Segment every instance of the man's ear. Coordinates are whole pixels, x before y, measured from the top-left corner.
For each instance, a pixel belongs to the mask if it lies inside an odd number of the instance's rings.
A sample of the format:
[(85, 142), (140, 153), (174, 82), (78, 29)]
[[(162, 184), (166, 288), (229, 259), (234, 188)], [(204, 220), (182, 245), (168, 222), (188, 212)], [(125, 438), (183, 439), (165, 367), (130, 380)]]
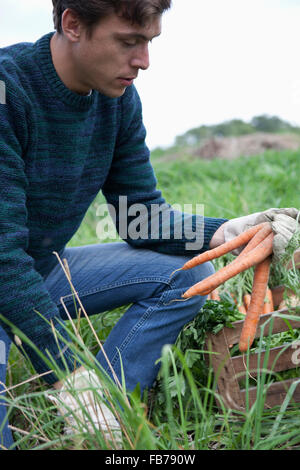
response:
[(83, 31), (83, 26), (79, 19), (77, 15), (72, 9), (68, 8), (63, 12), (62, 19), (62, 29), (64, 34), (69, 40), (73, 42), (77, 42), (81, 35)]

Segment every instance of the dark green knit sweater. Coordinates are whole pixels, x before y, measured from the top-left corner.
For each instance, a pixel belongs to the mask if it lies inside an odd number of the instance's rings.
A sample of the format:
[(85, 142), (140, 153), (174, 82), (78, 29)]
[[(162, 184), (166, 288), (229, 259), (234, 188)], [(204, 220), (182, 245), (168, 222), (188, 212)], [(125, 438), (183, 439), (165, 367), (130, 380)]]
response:
[[(121, 98), (108, 98), (95, 91), (89, 96), (81, 96), (69, 90), (60, 80), (53, 65), (50, 49), (51, 32), (33, 44), (23, 43), (0, 49), (0, 78), (6, 85), (6, 104), (0, 104), (0, 268), (1, 275), (0, 294), (0, 314), (19, 329), (44, 353), (46, 347), (54, 358), (58, 358), (59, 350), (48, 323), (36, 313), (37, 311), (48, 320), (53, 320), (55, 327), (63, 336), (67, 337), (59, 323), (60, 318), (58, 310), (50, 298), (43, 281), (57, 262), (54, 251), (60, 253), (77, 230), (89, 206), (101, 189), (108, 202), (116, 207), (117, 214), (116, 224), (118, 229), (120, 220), (118, 205), (119, 195), (128, 197), (128, 207), (136, 203), (161, 205), (167, 210), (171, 210), (156, 187), (156, 181), (145, 142), (145, 131), (142, 121), (141, 105), (135, 86), (130, 86)], [(161, 226), (157, 239), (126, 239), (132, 246), (147, 248), (170, 254), (188, 254), (186, 247), (187, 237), (175, 238), (173, 222), (171, 226), (171, 240), (163, 239)], [(202, 228), (204, 236), (202, 249), (197, 251), (205, 251), (213, 234), (226, 219), (203, 218), (199, 216), (193, 216), (193, 228)], [(41, 373), (49, 369), (28, 346), (27, 351), (37, 371)], [(1, 325), (13, 339), (13, 330), (3, 320)], [(66, 349), (64, 356), (71, 370), (73, 365), (70, 354)], [(56, 380), (56, 375), (52, 374), (44, 378), (51, 384)]]

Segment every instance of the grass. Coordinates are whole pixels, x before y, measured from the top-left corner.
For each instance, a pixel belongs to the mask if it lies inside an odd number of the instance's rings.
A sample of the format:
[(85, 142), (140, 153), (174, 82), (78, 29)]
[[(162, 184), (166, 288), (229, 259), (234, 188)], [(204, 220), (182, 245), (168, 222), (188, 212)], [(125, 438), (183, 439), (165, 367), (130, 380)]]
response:
[[(98, 352), (99, 340), (103, 342), (116, 322), (126, 310), (126, 306), (91, 319), (96, 338), (85, 318), (81, 319), (78, 334), (85, 346), (81, 348), (70, 324), (66, 325), (74, 340), (74, 353), (84, 359), (87, 368), (95, 371), (109, 393), (108, 405), (118, 417), (121, 427), (125, 430), (123, 443), (125, 450), (241, 450), (300, 449), (300, 405), (293, 402), (291, 392), (286, 398), (282, 405), (273, 409), (264, 409), (264, 387), (272, 377), (263, 371), (257, 378), (260, 389), (257, 402), (242, 413), (224, 408), (220, 411), (216, 406), (215, 399), (218, 394), (214, 375), (204, 362), (202, 351), (205, 325), (200, 321), (205, 315), (199, 315), (195, 321), (186, 326), (173, 347), (167, 346), (162, 351), (160, 372), (155, 387), (140, 400), (138, 390), (129, 395), (130, 406), (125, 399), (125, 394), (100, 371), (92, 358)], [(232, 218), (273, 207), (299, 207), (299, 195), (300, 153), (291, 151), (279, 152), (269, 151), (262, 155), (227, 161), (214, 160), (210, 161), (197, 160), (184, 155), (176, 160), (168, 160), (165, 154), (153, 158), (159, 187), (170, 204), (204, 204), (206, 216)], [(13, 345), (10, 356), (7, 385), (10, 390), (7, 396), (11, 424), (14, 432), (15, 444), (21, 450), (37, 449), (108, 449), (113, 447), (100, 432), (93, 435), (83, 429), (80, 436), (66, 436), (62, 433), (63, 418), (56, 415), (56, 408), (44, 397), (47, 387), (41, 378), (31, 379), (35, 373), (30, 364)], [(98, 205), (105, 202), (101, 193), (90, 208), (79, 230), (70, 242), (69, 247), (99, 242), (95, 232), (99, 218), (96, 214)], [(275, 282), (286, 282), (299, 287), (299, 279), (295, 273), (286, 280), (284, 273), (274, 273)], [(237, 289), (243, 289), (252, 281), (247, 278), (240, 278)], [(260, 338), (255, 348), (268, 350), (271, 346)]]

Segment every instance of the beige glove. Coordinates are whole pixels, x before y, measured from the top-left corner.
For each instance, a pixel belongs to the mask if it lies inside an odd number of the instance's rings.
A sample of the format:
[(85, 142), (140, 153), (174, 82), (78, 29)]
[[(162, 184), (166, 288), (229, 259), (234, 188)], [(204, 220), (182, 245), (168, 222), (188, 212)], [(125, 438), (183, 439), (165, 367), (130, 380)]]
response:
[(110, 410), (104, 403), (103, 392), (101, 391), (102, 387), (96, 374), (92, 371), (88, 371), (81, 368), (66, 379), (63, 383), (62, 387), (56, 395), (49, 393), (46, 394), (47, 398), (51, 401), (58, 407), (60, 414), (65, 416), (66, 423), (64, 429), (65, 434), (76, 434), (80, 432), (84, 432), (95, 433), (95, 428), (99, 430), (112, 447), (121, 449), (122, 436), (119, 424), (115, 417)]
[[(239, 235), (239, 234), (253, 226), (265, 222), (270, 222), (274, 233), (275, 234), (273, 244), (273, 262), (278, 262), (285, 250), (289, 242), (297, 229), (300, 230), (300, 210), (293, 208), (272, 208), (262, 212), (256, 213), (246, 216), (230, 220), (224, 224), (224, 242), (228, 241)], [(239, 254), (243, 248), (243, 247), (237, 249), (232, 252), (235, 256)]]

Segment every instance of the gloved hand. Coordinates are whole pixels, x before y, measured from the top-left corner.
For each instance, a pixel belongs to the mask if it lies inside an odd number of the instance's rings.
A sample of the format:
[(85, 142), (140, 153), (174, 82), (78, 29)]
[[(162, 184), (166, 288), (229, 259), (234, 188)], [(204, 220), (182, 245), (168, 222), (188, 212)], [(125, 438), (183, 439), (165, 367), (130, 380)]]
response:
[(65, 417), (66, 423), (64, 429), (65, 434), (76, 434), (80, 432), (88, 432), (94, 434), (96, 429), (100, 430), (107, 441), (109, 441), (110, 445), (121, 450), (122, 435), (119, 423), (104, 402), (102, 387), (96, 374), (92, 371), (88, 371), (83, 368), (81, 368), (76, 371), (64, 381), (59, 391), (56, 395), (49, 393), (46, 394), (47, 398), (55, 404), (58, 408), (60, 413)]
[[(275, 234), (273, 244), (273, 262), (278, 262), (285, 250), (290, 240), (298, 228), (300, 231), (300, 210), (293, 208), (272, 208), (263, 212), (259, 212), (242, 217), (232, 219), (223, 224), (224, 238), (225, 242), (230, 240), (237, 236), (244, 231), (255, 225), (265, 222), (270, 222), (274, 233)], [(235, 255), (238, 255), (242, 251), (243, 247), (242, 247), (231, 252)]]

